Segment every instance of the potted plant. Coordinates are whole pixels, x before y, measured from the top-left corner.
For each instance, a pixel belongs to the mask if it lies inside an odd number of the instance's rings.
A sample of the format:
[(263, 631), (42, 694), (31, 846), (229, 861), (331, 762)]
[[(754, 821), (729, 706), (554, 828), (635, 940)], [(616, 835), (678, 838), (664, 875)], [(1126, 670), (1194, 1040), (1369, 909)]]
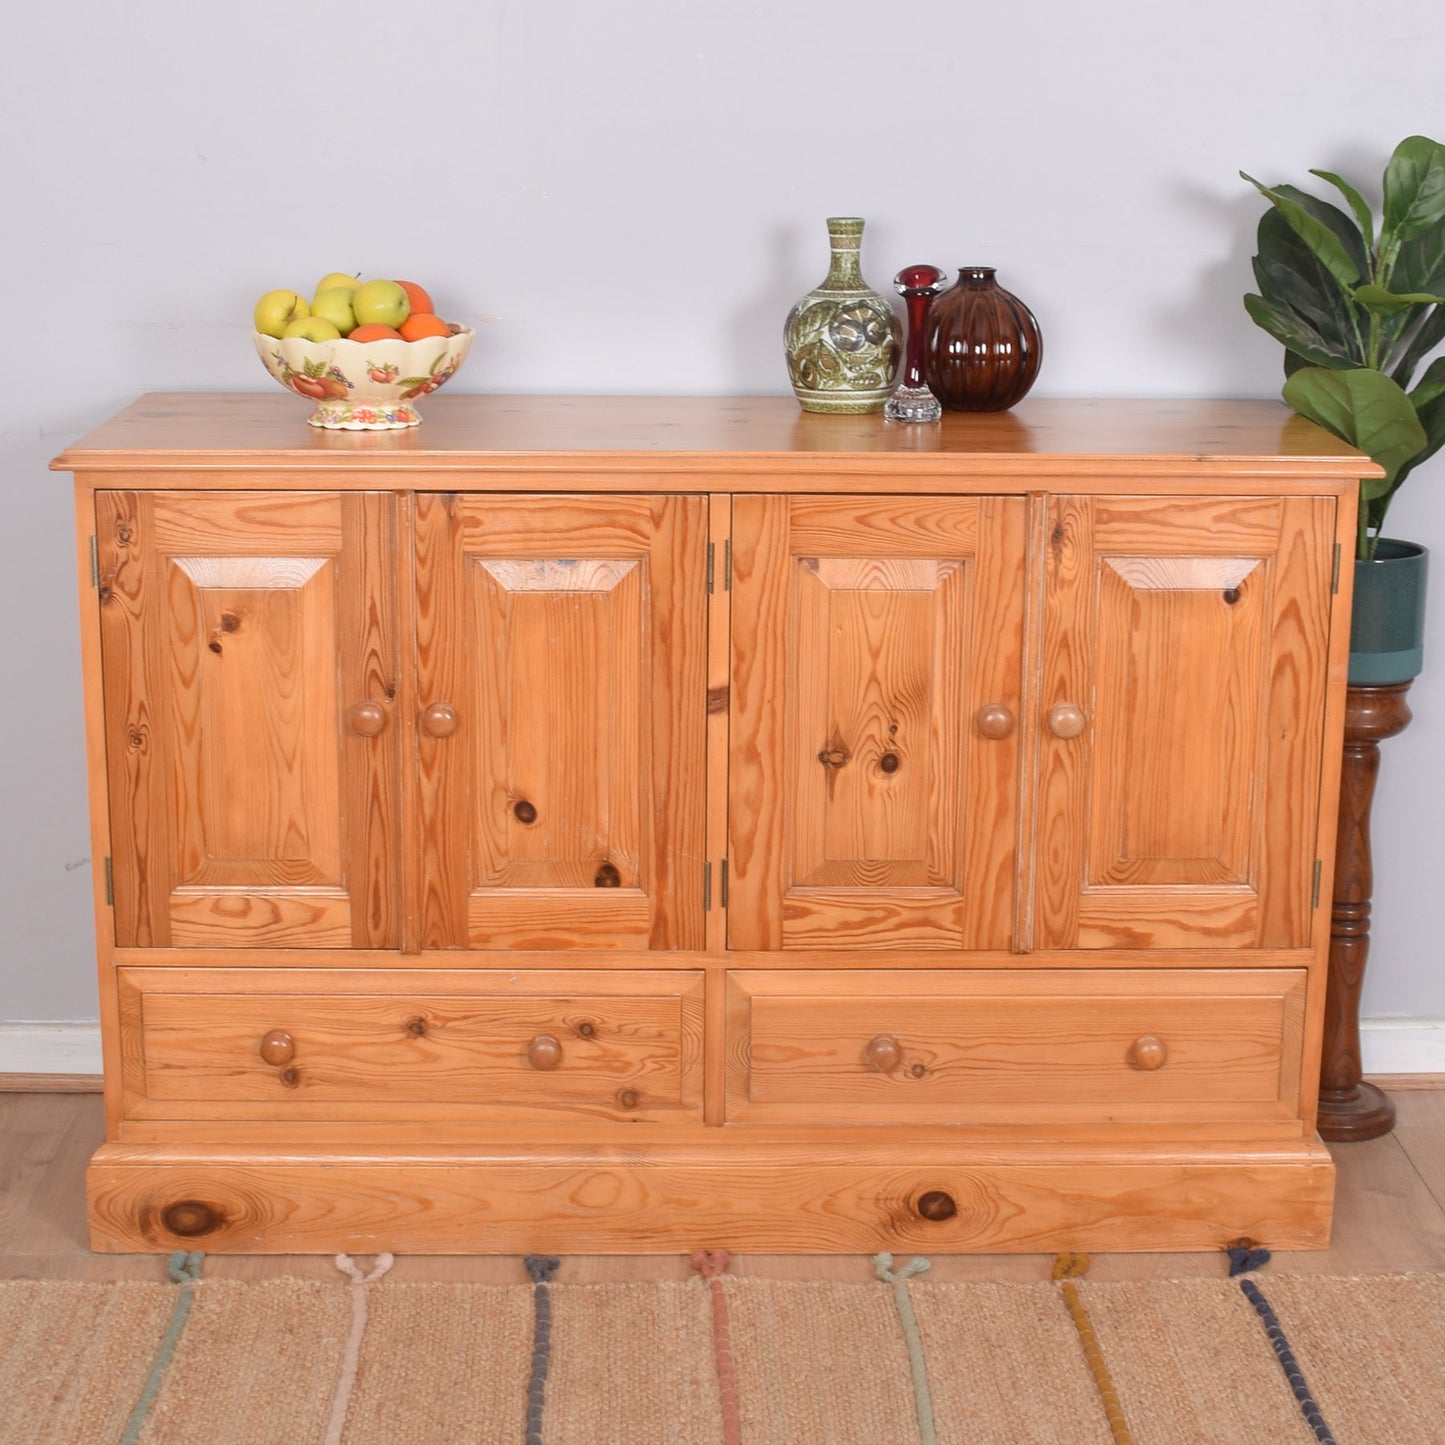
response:
[(1267, 186), (1244, 175), (1272, 204), (1260, 219), (1254, 272), (1260, 291), (1243, 298), (1250, 317), (1285, 346), (1283, 399), (1295, 410), (1366, 453), (1385, 470), (1385, 477), (1361, 483), (1349, 682), (1371, 687), (1408, 682), (1421, 671), (1426, 549), (1380, 535), (1389, 504), (1408, 474), (1445, 444), (1445, 355), (1423, 364), (1445, 339), (1445, 144), (1414, 135), (1398, 145), (1384, 170), (1380, 216), (1353, 185), (1330, 171), (1311, 171), (1339, 192), (1349, 210), (1286, 184)]

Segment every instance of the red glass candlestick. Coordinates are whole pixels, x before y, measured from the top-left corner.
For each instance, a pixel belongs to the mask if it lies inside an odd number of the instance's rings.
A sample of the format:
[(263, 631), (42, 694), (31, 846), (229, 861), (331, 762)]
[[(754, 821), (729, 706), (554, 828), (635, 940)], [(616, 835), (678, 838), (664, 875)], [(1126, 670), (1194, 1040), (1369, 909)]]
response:
[(928, 385), (924, 374), (927, 315), (933, 298), (943, 287), (945, 273), (939, 268), (927, 265), (914, 265), (901, 270), (894, 279), (895, 288), (904, 298), (907, 317), (907, 346), (903, 377), (887, 402), (884, 412), (885, 419), (914, 422), (932, 422), (941, 419), (942, 407)]

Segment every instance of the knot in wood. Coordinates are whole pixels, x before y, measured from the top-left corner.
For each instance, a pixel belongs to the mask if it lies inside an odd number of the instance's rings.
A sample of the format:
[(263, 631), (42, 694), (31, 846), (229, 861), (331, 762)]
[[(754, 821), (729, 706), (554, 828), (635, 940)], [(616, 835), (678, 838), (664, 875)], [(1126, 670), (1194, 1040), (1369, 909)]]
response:
[(220, 1227), (224, 1220), (223, 1214), (208, 1202), (192, 1199), (176, 1201), (161, 1211), (160, 1219), (164, 1228), (173, 1235), (190, 1238), (212, 1232)]
[(931, 1222), (942, 1222), (957, 1216), (958, 1208), (952, 1195), (942, 1190), (930, 1190), (919, 1197), (916, 1207), (920, 1217)]

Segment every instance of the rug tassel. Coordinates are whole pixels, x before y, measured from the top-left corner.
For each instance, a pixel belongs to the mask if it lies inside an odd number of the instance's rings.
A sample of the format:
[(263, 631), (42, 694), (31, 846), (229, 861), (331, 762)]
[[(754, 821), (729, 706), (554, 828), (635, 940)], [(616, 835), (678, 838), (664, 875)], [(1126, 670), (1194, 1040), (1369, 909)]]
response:
[(1059, 1283), (1065, 1303), (1079, 1338), (1087, 1365), (1104, 1409), (1109, 1427), (1116, 1445), (1133, 1445), (1133, 1439), (1095, 1331), (1085, 1305), (1074, 1281), (1086, 1274), (1091, 1262), (1089, 1254), (1065, 1252), (1057, 1255), (1052, 1271), (1052, 1278)]
[(340, 1369), (323, 1445), (340, 1445), (344, 1426), (358, 1373), (360, 1350), (367, 1323), (366, 1288), (386, 1274), (395, 1262), (392, 1253), (379, 1254), (372, 1270), (364, 1274), (349, 1255), (342, 1253), (335, 1257), (336, 1268), (350, 1277), (351, 1326)]
[(1269, 1251), (1244, 1238), (1225, 1250), (1230, 1261), (1229, 1276), (1236, 1279), (1264, 1327), (1269, 1341), (1304, 1418), (1320, 1445), (1336, 1445), (1335, 1438), (1324, 1420), (1321, 1409), (1309, 1389), (1300, 1367), (1276, 1314), (1255, 1282), (1242, 1276), (1267, 1264), (1271, 1257)]
[(735, 1365), (731, 1348), (728, 1303), (721, 1279), (731, 1260), (731, 1256), (725, 1248), (712, 1251), (700, 1249), (690, 1253), (689, 1262), (708, 1284), (711, 1300), (715, 1359), (718, 1383), (724, 1445), (741, 1445), (741, 1427)]
[(912, 1374), (916, 1412), (922, 1445), (936, 1445), (937, 1436), (923, 1344), (907, 1285), (909, 1279), (930, 1269), (930, 1261), (917, 1256), (895, 1272), (891, 1253), (881, 1252), (873, 1257), (875, 1272), (879, 1280), (892, 1285), (896, 1309), (904, 1335)]
[(550, 1285), (560, 1265), (559, 1257), (528, 1255), (523, 1257), (523, 1264), (534, 1284), (534, 1330), (531, 1369), (527, 1390), (525, 1439), (527, 1445), (542, 1445), (542, 1430), (546, 1386), (550, 1363), (551, 1326)]
[(169, 1281), (180, 1286), (171, 1317), (147, 1378), (120, 1441), (120, 1445), (136, 1445), (161, 1386), (178, 1344), (192, 1306), (194, 1289), (201, 1278), (204, 1253), (179, 1250), (169, 1256), (167, 1269)]

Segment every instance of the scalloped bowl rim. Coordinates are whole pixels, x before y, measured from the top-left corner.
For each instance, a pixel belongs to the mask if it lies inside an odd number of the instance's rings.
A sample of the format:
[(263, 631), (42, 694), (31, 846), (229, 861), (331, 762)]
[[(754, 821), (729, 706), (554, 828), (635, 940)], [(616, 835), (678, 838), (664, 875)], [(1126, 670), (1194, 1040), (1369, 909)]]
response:
[(313, 341), (303, 337), (277, 338), (258, 331), (253, 331), (253, 339), (258, 350), (264, 346), (299, 347), (317, 359), (322, 355), (332, 355), (332, 348), (344, 345), (360, 349), (387, 348), (390, 355), (409, 355), (411, 347), (435, 350), (438, 344), (444, 349), (468, 342), (475, 336), (475, 328), (464, 326), (461, 330), (446, 337), (436, 336), (409, 341), (403, 338), (381, 338), (371, 341), (354, 342), (348, 337), (333, 338), (322, 341)]

